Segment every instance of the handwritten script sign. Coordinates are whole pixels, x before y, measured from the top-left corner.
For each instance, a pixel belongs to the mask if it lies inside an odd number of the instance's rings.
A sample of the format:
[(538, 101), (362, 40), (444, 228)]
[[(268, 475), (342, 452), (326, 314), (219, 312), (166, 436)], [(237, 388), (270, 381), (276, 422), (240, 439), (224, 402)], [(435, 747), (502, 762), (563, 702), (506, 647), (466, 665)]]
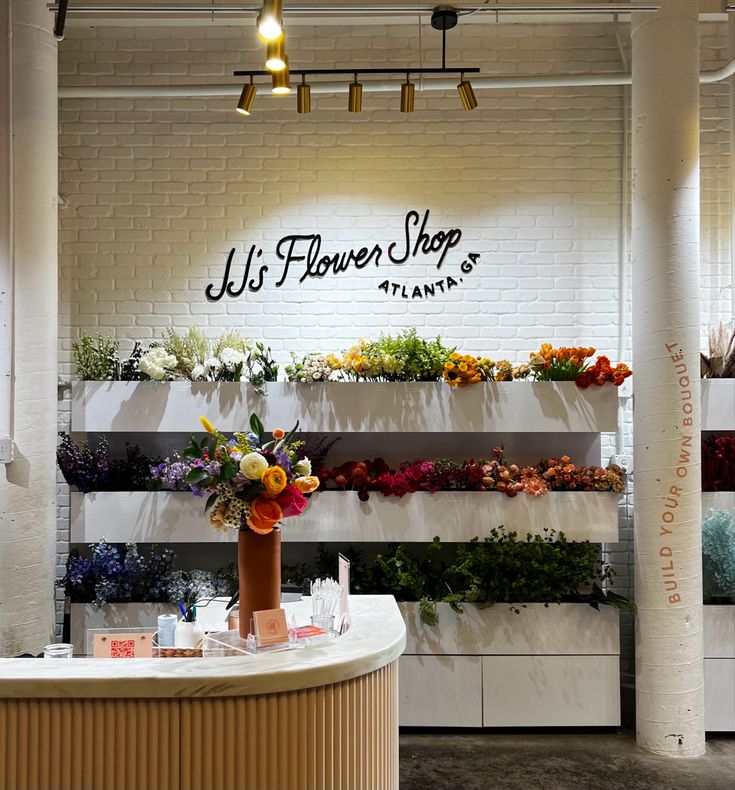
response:
[(418, 284), (410, 285), (387, 278), (376, 287), (387, 295), (405, 299), (425, 299), (447, 292), (461, 284), (479, 262), (480, 253), (468, 253), (460, 262), (447, 260), (463, 238), (459, 228), (429, 231), (430, 211), (426, 209), (423, 216), (413, 209), (406, 214), (404, 225), (404, 238), (389, 244), (385, 249), (379, 244), (350, 249), (340, 252), (323, 251), (322, 234), (293, 234), (282, 237), (276, 244), (274, 253), (277, 265), (267, 263), (262, 249), (253, 243), (245, 255), (244, 262), (236, 261), (236, 249), (232, 249), (227, 257), (221, 282), (208, 284), (204, 292), (209, 301), (218, 301), (224, 297), (235, 299), (249, 293), (258, 293), (270, 280), (274, 280), (277, 289), (294, 280), (300, 285), (308, 280), (340, 275), (351, 270), (361, 271), (391, 264), (401, 266), (414, 261), (427, 260), (436, 267), (437, 276)]

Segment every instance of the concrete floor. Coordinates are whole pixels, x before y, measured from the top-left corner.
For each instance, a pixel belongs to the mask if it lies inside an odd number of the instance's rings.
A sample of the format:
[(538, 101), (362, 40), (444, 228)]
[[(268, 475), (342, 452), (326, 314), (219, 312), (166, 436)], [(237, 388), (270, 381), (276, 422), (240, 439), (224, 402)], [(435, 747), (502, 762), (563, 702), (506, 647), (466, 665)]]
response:
[(638, 748), (630, 731), (607, 734), (402, 734), (400, 740), (400, 789), (406, 790), (735, 790), (735, 740), (709, 740), (707, 746), (707, 756), (695, 759), (677, 759), (658, 757)]

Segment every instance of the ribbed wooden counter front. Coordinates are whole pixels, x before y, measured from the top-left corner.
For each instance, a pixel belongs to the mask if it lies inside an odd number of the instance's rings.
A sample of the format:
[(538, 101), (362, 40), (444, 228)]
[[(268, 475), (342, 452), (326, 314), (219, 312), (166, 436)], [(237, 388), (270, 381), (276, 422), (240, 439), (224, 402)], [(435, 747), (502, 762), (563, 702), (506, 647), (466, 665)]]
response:
[[(15, 698), (0, 699), (0, 789), (5, 790), (271, 790), (398, 790), (398, 714), (397, 655), (384, 647), (382, 653), (389, 663), (362, 674), (337, 682), (266, 694), (231, 695), (225, 686), (221, 696), (208, 695), (147, 698), (52, 697), (32, 698), (25, 694)], [(110, 682), (121, 661), (109, 661)], [(396, 616), (400, 618), (394, 601), (378, 597), (361, 601), (391, 601)], [(0, 676), (0, 692), (5, 688), (5, 673)], [(208, 661), (191, 659), (189, 663), (205, 665)], [(358, 621), (344, 639), (361, 627)], [(152, 677), (140, 680), (147, 685)]]

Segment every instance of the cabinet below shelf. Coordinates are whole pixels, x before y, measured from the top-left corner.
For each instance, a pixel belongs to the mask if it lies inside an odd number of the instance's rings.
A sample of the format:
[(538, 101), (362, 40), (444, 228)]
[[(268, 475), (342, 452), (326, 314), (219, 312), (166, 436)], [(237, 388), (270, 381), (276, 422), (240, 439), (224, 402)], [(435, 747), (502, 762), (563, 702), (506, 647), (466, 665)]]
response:
[[(437, 534), (444, 542), (464, 542), (487, 535), (490, 529), (502, 525), (524, 537), (527, 532), (540, 535), (546, 529), (562, 530), (569, 541), (614, 542), (618, 540), (618, 495), (610, 492), (552, 492), (539, 497), (521, 494), (513, 498), (494, 492), (446, 492), (409, 494), (401, 498), (386, 497), (374, 492), (368, 502), (361, 502), (355, 492), (316, 492), (303, 516), (285, 522), (282, 539), (293, 542), (430, 542)], [(204, 501), (187, 492), (97, 492), (84, 495), (77, 492), (71, 493), (71, 543), (91, 543), (103, 538), (109, 542), (172, 543), (235, 542), (236, 533), (216, 533), (208, 525), (204, 511)]]

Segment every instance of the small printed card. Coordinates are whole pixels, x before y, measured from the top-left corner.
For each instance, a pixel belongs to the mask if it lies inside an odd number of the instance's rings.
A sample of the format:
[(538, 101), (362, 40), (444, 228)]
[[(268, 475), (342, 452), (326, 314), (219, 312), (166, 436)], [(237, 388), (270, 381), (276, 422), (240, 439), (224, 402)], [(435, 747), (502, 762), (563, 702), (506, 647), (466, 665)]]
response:
[(263, 647), (289, 642), (289, 635), (286, 618), (285, 610), (279, 608), (277, 609), (257, 611), (253, 613), (255, 634), (258, 646)]
[(95, 634), (93, 638), (93, 656), (101, 658), (152, 658), (153, 633), (138, 633)]

